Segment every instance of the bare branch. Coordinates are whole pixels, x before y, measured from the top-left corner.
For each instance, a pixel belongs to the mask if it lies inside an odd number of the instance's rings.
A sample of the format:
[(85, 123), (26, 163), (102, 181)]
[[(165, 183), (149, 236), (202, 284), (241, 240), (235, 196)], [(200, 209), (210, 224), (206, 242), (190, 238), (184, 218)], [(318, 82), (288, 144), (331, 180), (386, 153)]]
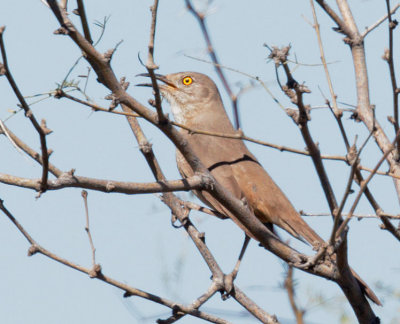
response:
[(47, 147), (46, 138), (47, 133), (41, 126), (36, 119), (34, 115), (19, 89), (13, 77), (9, 68), (7, 58), (3, 37), (5, 28), (3, 25), (0, 29), (0, 48), (3, 60), (2, 69), (10, 85), (18, 99), (21, 105), (25, 112), (25, 116), (28, 117), (38, 134), (40, 139), (42, 156), (42, 175), (40, 189), (40, 193), (44, 193), (47, 189), (46, 187), (48, 178), (49, 164), (49, 155)]
[[(316, 33), (320, 52), (320, 56), (322, 64), (323, 65), (331, 96), (331, 99), (333, 103), (333, 110), (336, 117), (339, 118), (341, 117), (342, 113), (339, 109), (337, 103), (336, 97), (337, 99), (337, 97), (334, 91), (333, 86), (329, 72), (326, 60), (321, 36), (319, 23), (317, 17), (314, 4), (314, 0), (310, 0), (311, 7), (313, 15), (314, 22), (313, 27)], [(348, 147), (348, 142), (347, 145)]]
[(87, 191), (83, 190), (82, 190), (81, 194), (83, 198), (85, 207), (86, 223), (85, 230), (87, 233), (92, 253), (92, 272), (93, 273), (89, 274), (92, 278), (97, 276), (101, 271), (101, 266), (98, 264), (96, 264), (96, 260), (95, 255), (96, 250), (93, 241), (90, 229), (89, 222), (89, 216), (88, 203), (87, 199), (88, 195)]
[[(190, 178), (179, 180), (165, 181), (161, 181), (153, 183), (146, 183), (124, 182), (119, 181), (98, 179), (79, 176), (74, 176), (74, 169), (72, 172), (62, 173), (57, 179), (49, 180), (47, 184), (48, 190), (58, 190), (64, 188), (81, 188), (105, 192), (123, 193), (132, 195), (134, 194), (153, 193), (177, 191), (186, 191), (203, 189), (206, 184), (207, 179), (196, 175)], [(0, 172), (0, 182), (7, 184), (39, 191), (41, 187), (39, 179), (32, 179), (19, 177), (6, 174)]]
[(392, 147), (386, 152), (383, 155), (376, 165), (373, 171), (361, 185), (358, 193), (346, 218), (340, 226), (336, 232), (336, 237), (340, 237), (341, 234), (345, 229), (347, 225), (351, 218), (351, 216), (355, 210), (364, 191), (370, 181), (380, 166), (386, 159), (387, 157), (395, 147), (395, 145), (397, 142), (400, 136), (400, 130), (399, 130), (396, 135), (395, 139), (392, 143)]
[(211, 40), (205, 21), (205, 14), (199, 12), (195, 9), (190, 0), (185, 0), (186, 5), (188, 9), (198, 21), (206, 43), (208, 52), (214, 64), (215, 69), (223, 85), (231, 100), (233, 110), (234, 120), (234, 124), (236, 129), (240, 129), (240, 124), (238, 108), (237, 103), (237, 97), (232, 91), (223, 71), (222, 70), (219, 65), (219, 61), (216, 53), (212, 44)]
[(81, 20), (82, 28), (86, 39), (89, 43), (93, 44), (93, 40), (92, 40), (89, 27), (84, 5), (83, 0), (77, 0), (77, 5), (78, 7), (76, 12), (79, 16)]
[[(400, 215), (389, 214), (383, 212), (379, 215), (381, 216), (374, 214), (364, 214), (354, 213), (350, 216), (353, 218), (361, 219), (366, 218), (377, 218), (384, 217), (390, 219), (400, 219)], [(312, 213), (301, 211), (298, 212), (303, 216), (310, 217), (326, 217), (331, 216), (331, 213)], [(343, 212), (342, 217), (347, 215), (349, 213), (344, 213)]]
[[(399, 105), (398, 98), (400, 91), (397, 86), (396, 76), (394, 64), (393, 51), (394, 42), (393, 37), (393, 32), (398, 24), (397, 20), (392, 20), (390, 5), (390, 1), (386, 0), (387, 13), (388, 17), (388, 23), (389, 45), (389, 49), (385, 50), (384, 59), (388, 64), (390, 74), (390, 78), (392, 87), (393, 113), (394, 119), (393, 124), (395, 132), (396, 134), (399, 129)], [(400, 138), (396, 145), (398, 153), (400, 149)]]
[(272, 315), (272, 316), (268, 314), (256, 304), (249, 299), (235, 284), (232, 294), (231, 293), (232, 297), (251, 313), (255, 315), (262, 323), (272, 324), (276, 324), (279, 323), (276, 317), (277, 316)]
[[(214, 282), (213, 280), (210, 286), (207, 291), (189, 305), (194, 309), (197, 309), (211, 298), (220, 289), (219, 285)], [(157, 321), (158, 324), (170, 324), (174, 323), (179, 320), (184, 316), (187, 314), (183, 312), (173, 312), (175, 313), (165, 320), (159, 319)]]
[(296, 303), (295, 298), (295, 289), (293, 279), (293, 268), (292, 266), (288, 266), (285, 279), (284, 282), (284, 286), (287, 292), (287, 293), (291, 307), (296, 319), (297, 324), (303, 324), (304, 322), (303, 318), (305, 311), (299, 308)]
[[(9, 129), (8, 129), (4, 123), (2, 123), (2, 127), (4, 134), (9, 137), (14, 144), (23, 151), (29, 156), (40, 164), (42, 165), (43, 164), (43, 160), (40, 154), (38, 153), (26, 144)], [(63, 173), (62, 171), (50, 163), (49, 162), (48, 167), (49, 171), (54, 175), (58, 177)]]
[[(376, 22), (370, 26), (366, 28), (364, 32), (361, 35), (362, 38), (364, 38), (372, 31), (382, 24), (389, 16), (388, 14), (387, 14), (382, 17)], [(400, 3), (398, 3), (391, 9), (390, 14), (391, 15), (393, 15), (397, 10), (400, 6)]]
[(274, 47), (269, 56), (271, 58), (275, 61), (276, 66), (282, 66), (287, 78), (287, 84), (282, 89), (285, 93), (298, 108), (299, 110), (297, 115), (296, 112), (288, 112), (288, 114), (294, 121), (298, 125), (304, 141), (306, 144), (318, 175), (330, 209), (332, 214), (337, 207), (337, 202), (322, 161), (320, 152), (318, 147), (313, 140), (310, 132), (308, 126), (309, 117), (308, 112), (308, 107), (305, 106), (303, 102), (303, 93), (311, 92), (304, 86), (299, 84), (293, 77), (287, 63), (287, 57), (290, 49), (290, 45), (281, 49)]
[[(144, 291), (125, 284), (105, 275), (101, 272), (97, 272), (95, 278), (111, 285), (125, 291), (125, 296), (137, 296), (152, 301), (170, 308), (175, 311), (179, 310), (191, 315), (214, 323), (229, 324), (229, 322), (204, 312), (194, 309), (190, 306), (186, 306), (156, 295)], [(4, 205), (2, 200), (0, 198), (0, 209), (14, 224), (31, 245), (28, 254), (30, 256), (39, 253), (51, 259), (81, 272), (85, 273), (90, 276), (94, 273), (92, 270), (76, 264), (53, 253), (44, 248), (37, 243), (16, 219), (8, 210)]]
[[(363, 149), (371, 137), (373, 133), (370, 133), (356, 154), (353, 153), (356, 153), (351, 150), (356, 151), (356, 140), (350, 150), (349, 148), (349, 154), (351, 152), (354, 157), (351, 162), (351, 168), (346, 187), (345, 191), (343, 195), (342, 200), (338, 208), (334, 212), (334, 221), (330, 238), (329, 243), (330, 246), (334, 246), (335, 242), (335, 236), (337, 228), (341, 224), (342, 220), (342, 216), (341, 216), (343, 209), (350, 194), (353, 181), (354, 181), (354, 177), (357, 171), (357, 165), (359, 161), (359, 158)], [(364, 188), (367, 189), (367, 187)]]

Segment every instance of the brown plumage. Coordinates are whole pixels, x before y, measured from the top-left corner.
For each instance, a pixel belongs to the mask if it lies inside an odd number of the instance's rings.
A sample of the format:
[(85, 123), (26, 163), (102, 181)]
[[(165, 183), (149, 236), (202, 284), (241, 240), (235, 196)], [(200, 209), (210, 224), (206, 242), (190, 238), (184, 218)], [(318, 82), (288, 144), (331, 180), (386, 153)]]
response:
[[(325, 241), (305, 222), (284, 194), (241, 140), (191, 133), (181, 128), (181, 133), (187, 140), (194, 152), (219, 183), (248, 205), (260, 221), (264, 223), (271, 223), (280, 227), (298, 239), (308, 241), (314, 248)], [(214, 82), (206, 75), (194, 72), (181, 72), (164, 76), (157, 75), (157, 79), (165, 83), (159, 85), (162, 94), (170, 104), (175, 120), (191, 129), (224, 134), (234, 134), (235, 130), (226, 113), (218, 90)], [(234, 219), (228, 210), (206, 191), (196, 192), (194, 193), (205, 203), (217, 211)], [(177, 150), (177, 162), (179, 171), (183, 177), (193, 176), (193, 171), (181, 153)], [(352, 271), (366, 294), (375, 303), (380, 304), (379, 300), (371, 290), (354, 271)]]

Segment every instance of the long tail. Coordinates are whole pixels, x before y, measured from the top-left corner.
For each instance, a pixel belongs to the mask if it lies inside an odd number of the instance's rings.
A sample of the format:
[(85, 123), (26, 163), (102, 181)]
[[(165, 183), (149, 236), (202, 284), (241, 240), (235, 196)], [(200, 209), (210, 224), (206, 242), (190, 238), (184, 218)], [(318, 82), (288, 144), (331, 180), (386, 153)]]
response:
[[(301, 219), (304, 223), (300, 226), (296, 226), (296, 230), (297, 238), (304, 239), (313, 246), (315, 246), (315, 243), (321, 243), (325, 241), (310, 227)], [(377, 305), (382, 306), (382, 303), (369, 286), (361, 278), (352, 268), (351, 270), (353, 275), (359, 283), (361, 289), (366, 297), (367, 297)], [(299, 219), (298, 222), (302, 222)]]
[(379, 299), (372, 290), (361, 278), (352, 268), (351, 270), (352, 274), (357, 280), (359, 284), (361, 289), (366, 297), (367, 297), (376, 304), (380, 306), (382, 306), (382, 304)]

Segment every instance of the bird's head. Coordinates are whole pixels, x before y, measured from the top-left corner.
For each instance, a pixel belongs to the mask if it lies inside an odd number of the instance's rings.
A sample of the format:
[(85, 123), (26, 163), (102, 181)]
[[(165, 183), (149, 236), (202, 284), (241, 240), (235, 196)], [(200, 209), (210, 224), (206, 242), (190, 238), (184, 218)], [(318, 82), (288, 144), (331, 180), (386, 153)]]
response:
[[(212, 106), (212, 103), (218, 102), (219, 103), (221, 99), (217, 88), (214, 82), (207, 76), (203, 74), (195, 72), (180, 72), (166, 75), (155, 74), (157, 80), (161, 81), (162, 83), (158, 85), (162, 96), (170, 103), (173, 114), (176, 120), (182, 123), (186, 120), (196, 115), (200, 114)], [(146, 83), (139, 84), (139, 86), (152, 86), (152, 84)], [(149, 73), (139, 74), (140, 76), (150, 77)]]

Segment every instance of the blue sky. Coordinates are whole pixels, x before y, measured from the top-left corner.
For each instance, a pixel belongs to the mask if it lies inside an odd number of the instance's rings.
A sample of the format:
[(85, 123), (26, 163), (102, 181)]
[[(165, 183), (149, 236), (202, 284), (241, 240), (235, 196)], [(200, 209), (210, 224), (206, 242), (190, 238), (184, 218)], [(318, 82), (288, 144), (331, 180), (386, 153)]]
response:
[[(90, 222), (98, 260), (107, 275), (152, 293), (186, 303), (198, 297), (209, 286), (209, 271), (183, 230), (174, 229), (170, 224), (170, 212), (155, 195), (130, 196), (89, 192)], [(124, 299), (120, 291), (38, 255), (28, 258), (26, 254), (29, 245), (5, 217), (0, 217), (0, 276), (0, 310), (4, 323), (143, 323), (145, 319), (167, 318), (169, 313), (167, 308), (136, 298)], [(293, 59), (309, 64), (320, 63), (315, 33), (307, 21), (313, 21), (309, 1), (269, 1), (237, 2), (213, 1), (207, 22), (214, 45), (222, 64), (262, 78), (285, 107), (292, 107), (276, 85), (274, 67), (263, 44), (282, 46), (291, 43)], [(76, 169), (77, 175), (137, 182), (151, 182), (153, 178), (123, 117), (92, 111), (66, 100), (45, 99), (31, 107), (38, 119), (45, 118), (49, 128), (55, 131), (47, 139), (54, 152), (50, 161), (63, 170)], [(24, 96), (43, 94), (55, 89), (80, 54), (68, 37), (52, 35), (58, 25), (51, 12), (39, 1), (0, 2), (0, 25), (6, 25), (5, 40), (11, 70)], [(35, 192), (0, 184), (0, 198), (39, 243), (50, 250), (77, 263), (89, 266), (91, 261), (90, 249), (85, 230), (84, 207), (79, 189), (48, 192), (37, 200)], [(125, 76), (130, 83), (129, 93), (145, 104), (152, 91), (132, 86), (143, 81), (134, 75), (145, 72), (137, 57), (146, 60), (151, 1), (117, 1), (85, 1), (87, 12), (95, 40), (101, 31), (93, 23), (109, 16), (106, 31), (97, 49), (104, 52), (123, 40), (113, 58), (112, 65), (118, 77)], [(229, 114), (230, 103), (211, 65), (191, 59), (186, 55), (208, 59), (198, 22), (185, 10), (184, 1), (160, 1), (156, 42), (155, 59), (162, 73), (192, 70), (210, 75), (218, 84)], [(349, 257), (353, 268), (371, 285), (380, 281), (398, 291), (399, 243), (387, 233), (379, 229), (379, 222), (372, 219), (350, 222)], [(248, 144), (252, 151), (298, 209), (313, 213), (329, 211), (319, 181), (309, 158)], [(246, 293), (269, 312), (275, 314), (285, 323), (293, 323), (287, 296), (281, 288), (283, 268), (281, 261), (252, 241), (236, 282)], [(242, 130), (251, 137), (300, 149), (305, 147), (297, 127), (262, 88), (256, 87), (243, 94), (239, 101)], [(307, 309), (307, 323), (337, 323), (342, 311), (352, 314), (334, 283), (296, 271), (298, 301)], [(391, 93), (386, 63), (380, 58), (387, 43), (386, 24), (368, 35), (366, 45), (372, 103), (376, 104), (377, 117), (389, 135), (393, 136), (392, 128), (385, 118), (392, 113)], [(325, 50), (334, 86), (340, 102), (356, 104), (354, 76), (350, 54), (340, 35), (330, 30), (335, 25), (318, 9)], [(234, 266), (244, 236), (233, 223), (193, 213), (193, 218), (201, 231), (206, 232), (207, 243), (225, 272)], [(39, 138), (21, 112), (8, 119), (17, 102), (5, 79), (0, 77), (0, 117), (10, 129), (35, 149), (39, 150)], [(323, 153), (345, 155), (345, 150), (336, 125), (329, 111), (322, 109), (312, 112), (311, 130)], [(0, 172), (34, 178), (40, 177), (41, 168), (15, 150), (3, 135), (0, 139), (1, 155)], [(153, 126), (140, 122), (169, 180), (180, 178), (175, 166), (174, 147)], [(329, 93), (322, 66), (298, 66), (295, 71), (296, 80), (306, 83), (313, 93), (304, 97), (310, 105), (321, 105), (325, 101), (319, 89), (328, 97)], [(387, 213), (398, 214), (398, 202), (391, 179), (377, 175), (371, 183), (372, 192)], [(351, 3), (359, 28), (369, 26), (386, 13), (384, 2), (362, 0)], [(225, 317), (235, 323), (249, 323), (250, 319), (237, 315), (242, 309), (232, 300), (223, 302), (216, 296), (203, 309)], [(338, 200), (344, 191), (349, 171), (341, 162), (325, 162)], [(375, 312), (387, 324), (399, 311), (399, 303), (378, 292), (385, 304)], [(103, 99), (109, 92), (97, 83), (93, 72), (86, 92), (94, 101), (105, 107), (110, 103)], [(351, 140), (358, 133), (360, 144), (367, 136), (364, 125), (354, 122), (347, 113), (343, 120)], [(331, 222), (329, 217), (306, 219), (322, 237), (329, 237)], [(372, 168), (381, 156), (372, 141), (362, 156), (362, 164)], [(226, 72), (234, 92), (250, 82), (247, 78), (237, 73)], [(87, 63), (82, 60), (72, 75), (75, 80), (87, 71)], [(371, 213), (370, 206), (362, 199), (356, 213)], [(320, 307), (316, 299), (321, 293), (329, 302), (329, 307)], [(180, 323), (201, 323), (196, 318), (186, 317)], [(194, 199), (190, 194), (180, 193), (183, 198)], [(303, 245), (291, 240), (298, 249)]]

